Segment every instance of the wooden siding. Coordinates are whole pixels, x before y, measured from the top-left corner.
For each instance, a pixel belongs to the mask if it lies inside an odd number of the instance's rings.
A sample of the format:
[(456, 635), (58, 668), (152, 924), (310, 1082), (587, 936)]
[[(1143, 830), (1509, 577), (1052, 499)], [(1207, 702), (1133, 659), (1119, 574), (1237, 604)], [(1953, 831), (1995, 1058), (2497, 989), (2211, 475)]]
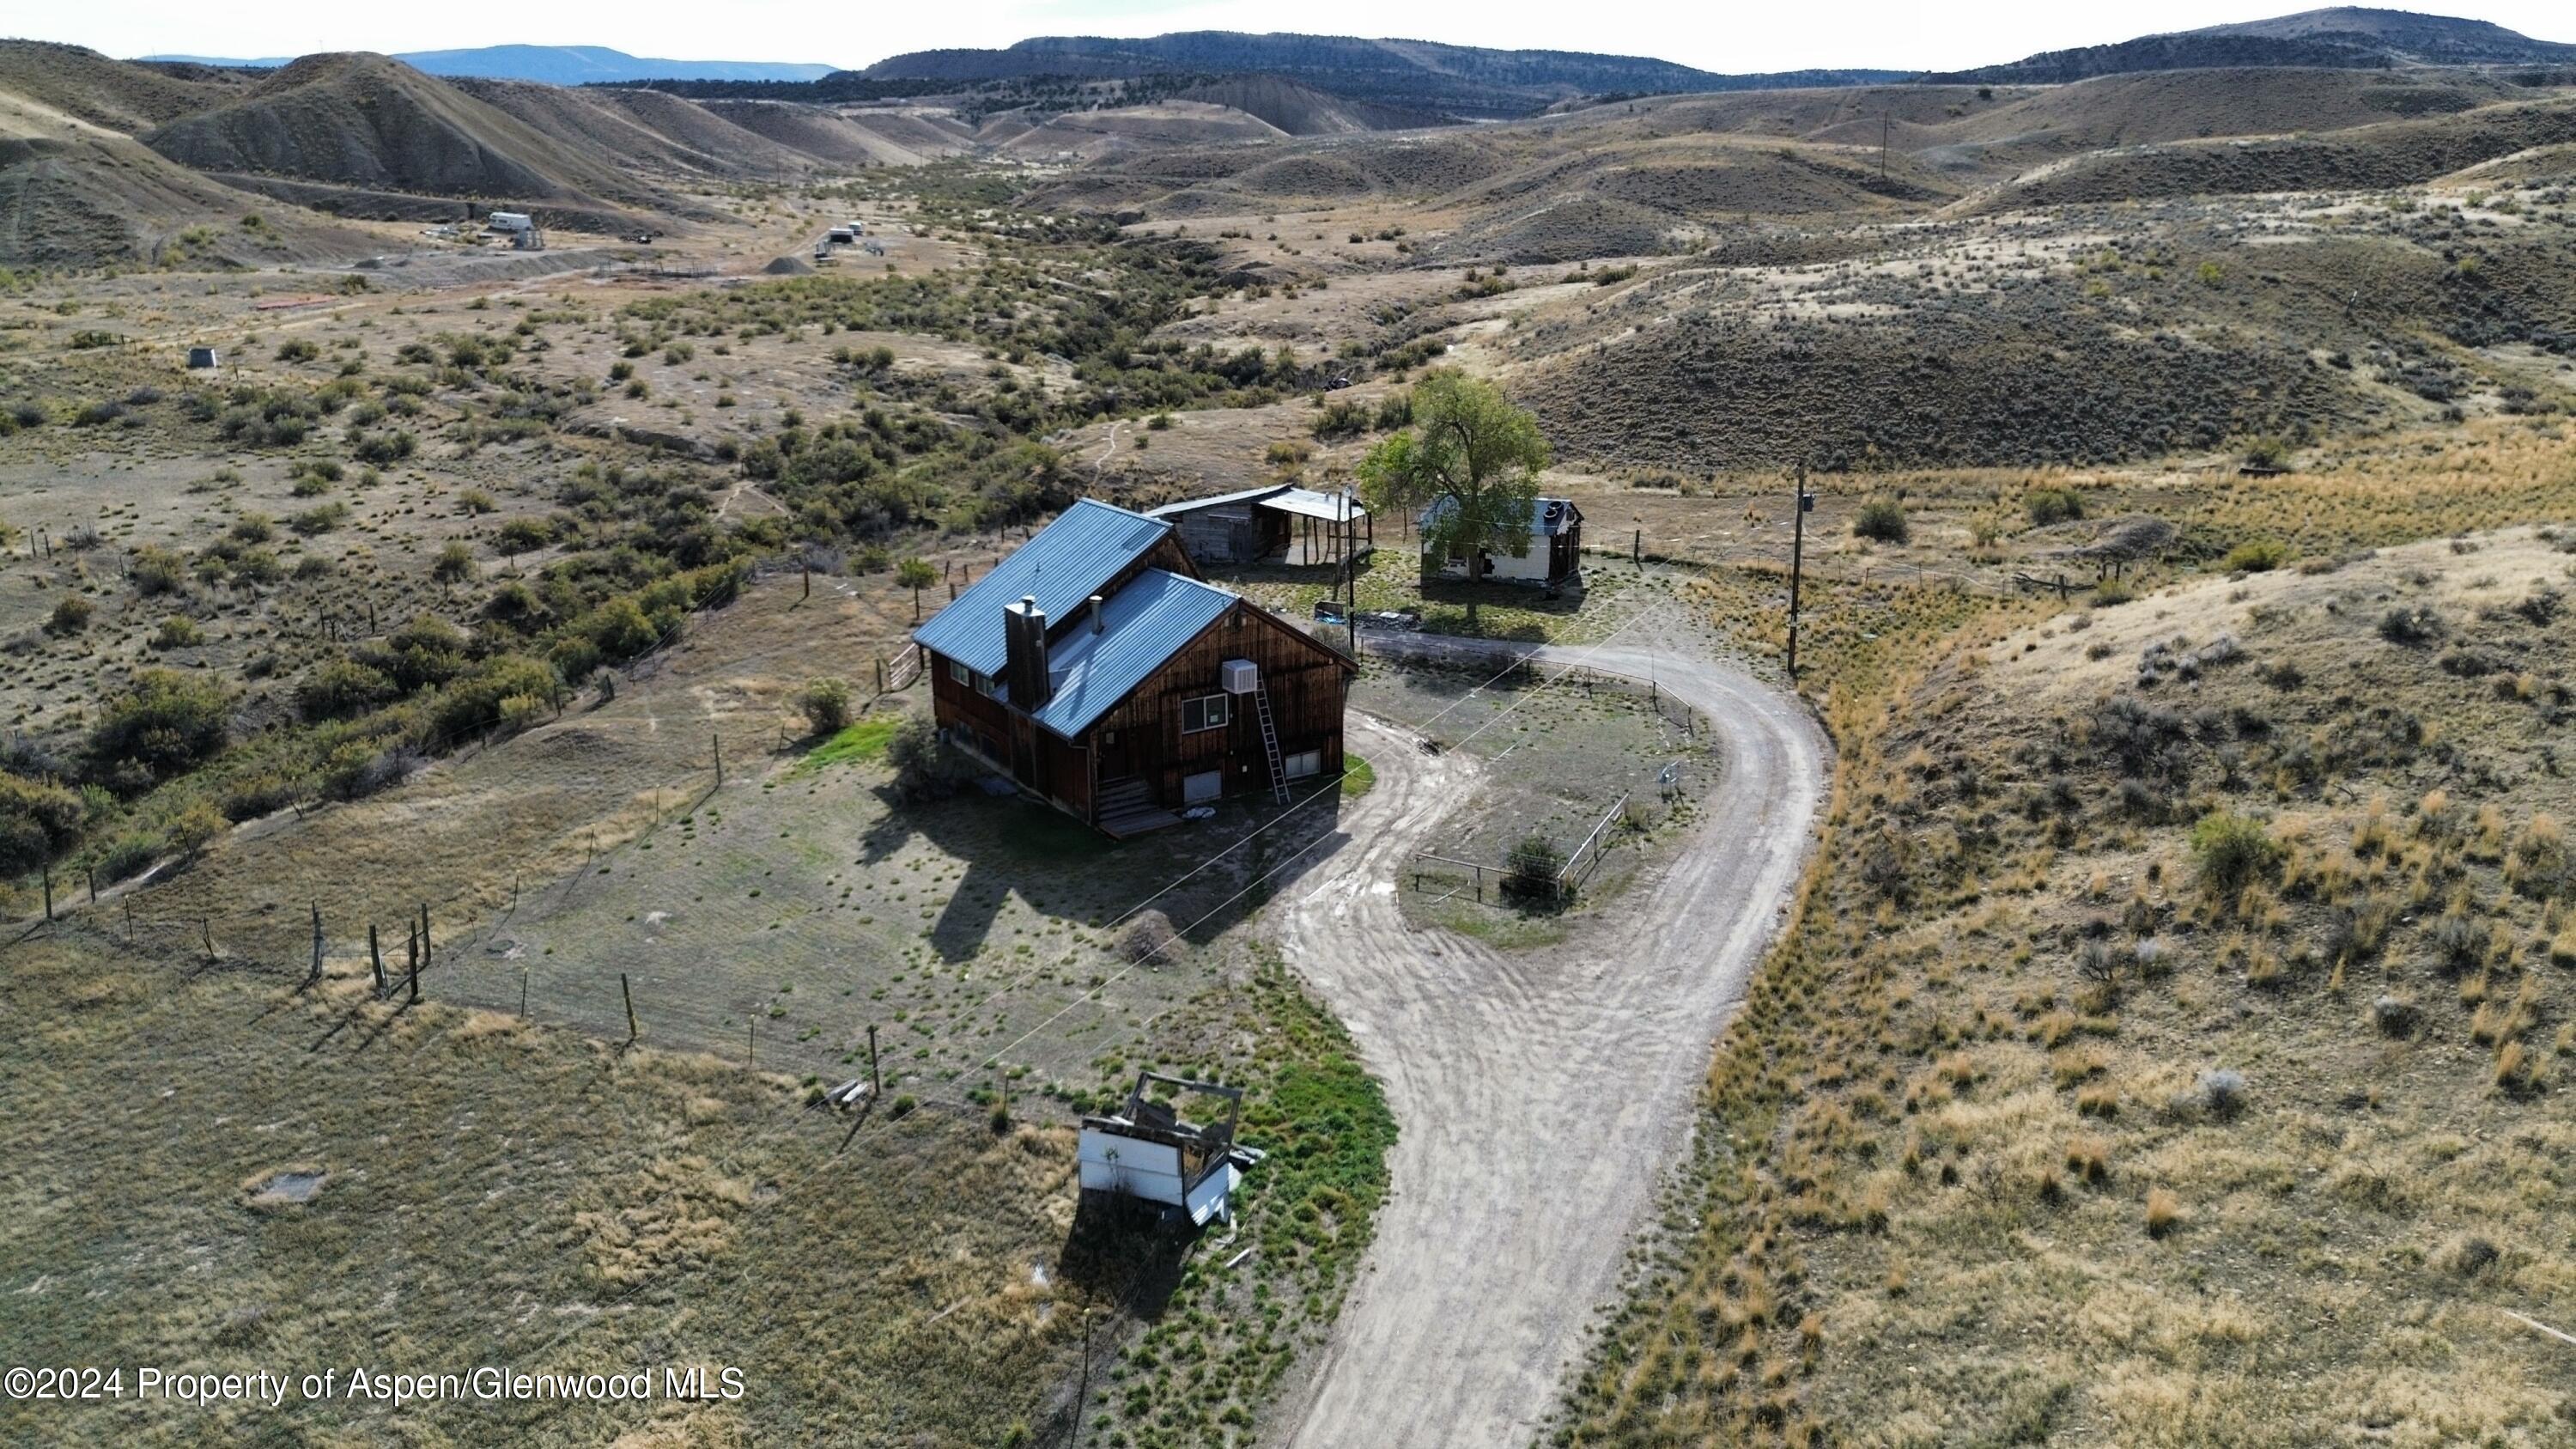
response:
[(1252, 697), (1229, 696), (1229, 722), (1218, 729), (1184, 733), (1183, 706), (1190, 699), (1223, 693), (1219, 667), (1230, 659), (1251, 659), (1269, 695), (1282, 759), (1311, 750), (1319, 755), (1319, 779), (1343, 769), (1343, 716), (1350, 663), (1335, 650), (1256, 606), (1239, 600), (1075, 741), (1064, 741), (1015, 709), (953, 678), (947, 658), (928, 656), (935, 722), (972, 745), (1024, 786), (1086, 821), (1094, 821), (1093, 802), (1101, 784), (1124, 777), (1142, 780), (1158, 804), (1180, 808), (1185, 776), (1220, 770), (1226, 795), (1269, 789), (1268, 762)]
[(1283, 757), (1310, 750), (1321, 753), (1321, 772), (1328, 777), (1341, 771), (1347, 662), (1329, 648), (1255, 606), (1240, 601), (1145, 680), (1088, 733), (1102, 759), (1123, 759), (1125, 773), (1146, 783), (1158, 801), (1168, 807), (1181, 806), (1183, 777), (1211, 770), (1223, 771), (1223, 794), (1269, 788), (1268, 766), (1251, 697), (1232, 698), (1228, 723), (1220, 729), (1183, 733), (1183, 705), (1190, 699), (1221, 693), (1220, 665), (1231, 658), (1252, 660), (1269, 695)]
[(1175, 517), (1176, 535), (1190, 557), (1215, 562), (1254, 563), (1288, 545), (1290, 533), (1287, 520), (1276, 512), (1259, 508), (1250, 499), (1185, 511)]

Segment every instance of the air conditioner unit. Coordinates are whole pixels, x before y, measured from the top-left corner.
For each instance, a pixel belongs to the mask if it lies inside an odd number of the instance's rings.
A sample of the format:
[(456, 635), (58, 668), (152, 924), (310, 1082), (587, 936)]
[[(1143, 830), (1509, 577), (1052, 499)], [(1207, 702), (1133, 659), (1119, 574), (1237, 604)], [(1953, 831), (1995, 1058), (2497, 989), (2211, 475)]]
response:
[(1253, 661), (1246, 659), (1225, 660), (1221, 666), (1221, 686), (1226, 693), (1234, 695), (1252, 694), (1258, 687), (1257, 667)]

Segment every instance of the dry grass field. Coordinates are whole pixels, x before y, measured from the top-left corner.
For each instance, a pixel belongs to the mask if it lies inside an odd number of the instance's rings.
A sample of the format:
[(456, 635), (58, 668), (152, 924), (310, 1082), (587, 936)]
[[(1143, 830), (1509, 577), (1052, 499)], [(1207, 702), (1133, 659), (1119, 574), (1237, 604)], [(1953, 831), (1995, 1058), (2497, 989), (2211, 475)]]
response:
[[(914, 696), (874, 688), (911, 626), (1077, 496), (1141, 506), (1272, 482), (1345, 485), (1436, 366), (1487, 376), (1540, 417), (1590, 550), (1582, 589), (1421, 587), (1408, 523), (1381, 517), (1357, 600), (1445, 632), (1580, 648), (1638, 626), (1785, 677), (1790, 468), (1810, 470), (1799, 679), (1841, 750), (1829, 828), (1787, 936), (1716, 1052), (1698, 1143), (1550, 1435), (1563, 1443), (2561, 1443), (2573, 1432), (2564, 1347), (2514, 1316), (2576, 1332), (2565, 1102), (2576, 1001), (2569, 621), (2576, 346), (2570, 102), (2549, 73), (2311, 70), (1634, 97), (1468, 128), (1243, 82), (831, 105), (433, 79), (379, 56), (315, 57), (267, 78), (163, 69), (2, 42), (0, 106), (0, 1060), (0, 1359), (245, 1369), (349, 1354), (394, 1367), (700, 1360), (745, 1368), (748, 1399), (647, 1409), (363, 1408), (305, 1422), (0, 1408), (0, 1437), (36, 1442), (1068, 1444), (1123, 1449), (1256, 1443), (1361, 1269), (1401, 1123), (1274, 951), (1273, 913), (1355, 818), (1329, 791), (1282, 822), (1265, 802), (1118, 845), (1014, 798), (905, 799), (884, 752)], [(1581, 946), (1695, 814), (1699, 740), (1653, 698), (1369, 662), (1355, 701), (1480, 763), (1448, 831), (1459, 854), (1498, 859), (1533, 827), (1569, 845), (1624, 788), (1656, 799), (1571, 911), (1526, 914), (1409, 891), (1404, 919), (1508, 949)], [(1071, 1122), (1149, 1066), (1247, 1085), (1247, 1139), (1270, 1150), (1233, 1225), (1190, 1247), (1075, 1213)], [(540, 214), (550, 249), (520, 253), (425, 227), (504, 196)], [(1289, 617), (1310, 618), (1329, 568), (1210, 568)], [(392, 962), (424, 909), (432, 948), (421, 1004), (373, 991), (368, 927)], [(874, 1026), (886, 1093), (860, 1121), (815, 1101), (865, 1068)], [(867, 241), (812, 261), (817, 234), (856, 219)], [(850, 719), (808, 711), (818, 680), (848, 685)], [(1140, 950), (1140, 905), (1176, 931)]]
[[(1700, 1153), (1558, 1433), (1563, 1442), (1696, 1443), (1720, 1436), (1868, 1442), (2554, 1442), (2568, 1431), (2562, 1347), (2513, 1314), (2561, 1327), (2574, 1312), (2560, 1100), (2576, 999), (2564, 780), (2566, 533), (2523, 527), (2194, 582), (2108, 607), (1975, 606), (1897, 668), (1830, 675), (1847, 765), (1798, 922), (1717, 1057)], [(2375, 489), (2349, 479), (2319, 527), (2368, 529)], [(2576, 504), (2558, 469), (2546, 505)]]

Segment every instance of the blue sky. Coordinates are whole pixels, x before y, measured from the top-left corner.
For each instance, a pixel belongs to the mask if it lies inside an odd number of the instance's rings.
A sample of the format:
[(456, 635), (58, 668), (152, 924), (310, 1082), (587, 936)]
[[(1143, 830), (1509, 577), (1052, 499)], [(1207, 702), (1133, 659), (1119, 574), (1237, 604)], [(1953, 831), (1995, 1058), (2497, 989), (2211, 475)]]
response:
[[(91, 0), (76, 6), (23, 7), (0, 28), (36, 38), (75, 42), (113, 54), (276, 55), (333, 49), (426, 50), (504, 43), (596, 44), (667, 58), (819, 62), (860, 66), (902, 51), (943, 46), (994, 46), (1041, 34), (1143, 35), (1181, 29), (1281, 30), (1645, 54), (1724, 72), (1835, 66), (1942, 69), (2007, 60), (2032, 52), (2276, 14), (2297, 6), (2204, 0), (2076, 5), (2023, 0), (1937, 4), (1850, 0), (1831, 6), (1713, 3), (1542, 4), (1521, 0), (1298, 0), (971, 0), (945, 5), (737, 0), (687, 5), (610, 0), (447, 0), (416, 6), (350, 5), (344, 0), (274, 0), (236, 6), (169, 0)], [(2415, 0), (2422, 7), (2489, 20), (2549, 40), (2576, 40), (2576, 14), (2561, 0), (2496, 0), (2453, 7)]]

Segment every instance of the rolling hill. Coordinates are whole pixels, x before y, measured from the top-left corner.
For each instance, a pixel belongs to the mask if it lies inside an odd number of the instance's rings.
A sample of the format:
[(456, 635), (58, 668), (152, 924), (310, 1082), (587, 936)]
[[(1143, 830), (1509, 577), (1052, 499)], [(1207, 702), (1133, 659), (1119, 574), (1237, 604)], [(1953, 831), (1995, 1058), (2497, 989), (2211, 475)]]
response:
[(879, 62), (860, 73), (863, 77), (965, 83), (1048, 75), (1103, 78), (1168, 73), (1279, 77), (1353, 100), (1488, 119), (1533, 114), (1570, 97), (1608, 93), (1662, 93), (1769, 88), (1898, 79), (1902, 72), (1858, 70), (1750, 76), (1722, 75), (1651, 58), (1540, 50), (1509, 51), (1408, 40), (1206, 31), (1129, 40), (1094, 37), (1036, 37), (1003, 49), (950, 49), (907, 53)]
[[(672, 211), (672, 199), (638, 178), (630, 162), (562, 135), (545, 132), (458, 88), (384, 56), (354, 53), (307, 56), (220, 105), (179, 119), (144, 136), (145, 143), (167, 158), (231, 183), (258, 189), (266, 177), (352, 190), (362, 206), (370, 193), (400, 193), (537, 207), (557, 226), (620, 228), (630, 223), (629, 209)], [(328, 197), (298, 187), (285, 193), (316, 204)]]
[(2045, 52), (2013, 62), (1926, 77), (1937, 82), (2056, 84), (2107, 75), (2194, 68), (2305, 67), (2388, 69), (2408, 65), (2527, 64), (2576, 64), (2576, 45), (2538, 41), (2489, 22), (2400, 11), (2342, 7), (2135, 39), (2119, 43)]
[[(557, 85), (624, 83), (658, 79), (722, 81), (810, 81), (834, 73), (835, 67), (818, 64), (680, 60), (637, 57), (608, 47), (512, 45), (402, 53), (393, 57), (429, 75), (533, 81)], [(294, 58), (236, 59), (160, 54), (141, 59), (229, 68), (278, 69), (291, 64)]]

